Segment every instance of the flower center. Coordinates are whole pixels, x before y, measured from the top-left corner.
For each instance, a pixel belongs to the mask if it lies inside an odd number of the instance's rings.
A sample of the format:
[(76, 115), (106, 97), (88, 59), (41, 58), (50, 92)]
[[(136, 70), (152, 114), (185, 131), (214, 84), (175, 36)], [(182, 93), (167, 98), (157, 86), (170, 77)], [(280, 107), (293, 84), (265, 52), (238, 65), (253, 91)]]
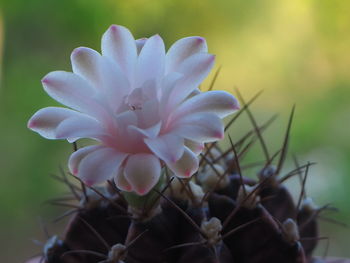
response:
[(135, 89), (127, 96), (125, 101), (128, 106), (129, 106), (130, 110), (134, 111), (137, 110), (141, 110), (142, 108), (142, 106), (145, 100), (145, 98), (143, 90), (140, 88), (136, 88), (138, 89)]

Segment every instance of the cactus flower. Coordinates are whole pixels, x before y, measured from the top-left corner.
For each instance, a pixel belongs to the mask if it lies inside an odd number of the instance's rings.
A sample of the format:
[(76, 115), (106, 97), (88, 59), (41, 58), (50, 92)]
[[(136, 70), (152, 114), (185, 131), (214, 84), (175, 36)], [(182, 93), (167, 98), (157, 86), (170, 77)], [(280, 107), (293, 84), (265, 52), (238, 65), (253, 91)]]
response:
[(221, 119), (239, 108), (237, 100), (227, 92), (221, 91), (200, 92), (198, 86), (207, 76), (214, 64), (214, 56), (208, 53), (205, 40), (200, 37), (189, 37), (177, 40), (166, 53), (162, 38), (158, 34), (149, 38), (135, 40), (129, 30), (122, 26), (112, 25), (102, 36), (102, 50), (101, 54), (89, 48), (79, 47), (71, 53), (72, 72), (60, 71), (49, 72), (43, 79), (42, 83), (45, 90), (51, 97), (69, 108), (57, 107), (47, 107), (36, 112), (28, 122), (28, 127), (48, 139), (67, 139), (70, 143), (82, 138), (90, 138), (96, 140), (97, 144), (84, 147), (74, 152), (70, 157), (68, 166), (71, 172), (89, 185), (100, 183), (113, 177), (120, 190), (135, 192), (139, 195), (145, 195), (157, 183), (161, 173), (161, 166), (166, 165), (177, 177), (189, 177), (198, 170), (198, 155), (203, 149), (204, 143), (216, 141), (224, 137), (224, 128)]

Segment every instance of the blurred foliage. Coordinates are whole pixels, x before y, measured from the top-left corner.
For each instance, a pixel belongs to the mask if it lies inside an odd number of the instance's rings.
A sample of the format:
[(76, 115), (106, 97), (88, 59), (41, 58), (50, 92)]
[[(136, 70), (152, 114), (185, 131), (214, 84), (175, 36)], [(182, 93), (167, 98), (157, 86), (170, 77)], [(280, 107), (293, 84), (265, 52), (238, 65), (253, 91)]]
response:
[[(2, 73), (0, 96), (1, 143), (0, 152), (1, 182), (0, 186), (1, 228), (0, 242), (6, 241), (3, 257), (6, 262), (22, 260), (33, 250), (28, 240), (30, 235), (35, 235), (40, 229), (34, 221), (38, 214), (46, 214), (50, 218), (52, 210), (39, 206), (43, 201), (62, 192), (62, 188), (49, 177), (49, 173), (57, 173), (60, 163), (64, 168), (72, 146), (62, 141), (48, 141), (26, 129), (26, 122), (36, 110), (49, 105), (57, 105), (41, 88), (40, 79), (48, 72), (59, 69), (70, 70), (69, 53), (77, 46), (87, 46), (99, 50), (101, 36), (110, 24), (121, 24), (129, 28), (136, 38), (160, 33), (168, 46), (177, 39), (189, 35), (199, 35), (207, 38), (210, 52), (217, 55), (217, 64), (223, 67), (215, 88), (232, 91), (237, 86), (246, 98), (263, 89), (264, 93), (253, 107), (260, 123), (276, 112), (281, 112), (281, 117), (268, 132), (267, 140), (272, 149), (276, 149), (282, 140), (288, 113), (293, 103), (297, 103), (297, 112), (292, 133), (291, 149), (300, 155), (300, 161), (315, 161), (319, 163), (312, 171), (308, 185), (309, 193), (320, 205), (329, 201), (342, 210), (336, 217), (340, 220), (350, 222), (349, 195), (346, 186), (350, 184), (350, 142), (349, 138), (350, 92), (350, 33), (350, 2), (341, 0), (289, 0), (285, 1), (259, 0), (246, 1), (242, 0), (129, 0), (125, 1), (107, 0), (0, 0), (0, 58)], [(346, 241), (350, 231), (327, 224), (323, 234), (331, 237), (331, 254), (350, 256)], [(248, 121), (240, 121), (230, 132), (237, 137), (249, 127)], [(262, 156), (257, 148), (255, 160)], [(14, 239), (12, 243), (7, 240), (10, 235)], [(296, 185), (296, 193), (300, 190)]]

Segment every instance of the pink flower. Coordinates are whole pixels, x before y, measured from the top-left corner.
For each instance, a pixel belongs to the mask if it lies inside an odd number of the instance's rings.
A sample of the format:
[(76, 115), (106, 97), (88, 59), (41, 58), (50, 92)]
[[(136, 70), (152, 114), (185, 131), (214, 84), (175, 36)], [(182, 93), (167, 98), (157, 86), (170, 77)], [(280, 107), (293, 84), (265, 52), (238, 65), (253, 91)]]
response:
[(206, 41), (200, 37), (189, 37), (181, 39), (174, 43), (166, 53), (162, 38), (158, 34), (146, 39), (135, 40), (129, 30), (121, 26), (112, 25), (102, 37), (102, 55), (92, 49), (81, 47), (72, 52), (71, 59), (73, 72), (57, 71), (51, 72), (42, 79), (44, 90), (54, 99), (70, 108), (50, 107), (42, 109), (35, 113), (28, 123), (28, 127), (47, 139), (66, 139), (71, 143), (80, 138), (92, 138), (99, 144), (81, 148), (69, 157), (69, 170), (90, 185), (102, 182), (113, 177), (118, 187), (125, 191), (133, 191), (140, 195), (147, 194), (158, 181), (163, 163), (178, 177), (189, 177), (198, 170), (198, 155), (203, 149), (203, 143), (222, 139), (224, 135), (221, 119), (239, 108), (237, 100), (227, 92), (221, 91), (199, 92), (198, 87), (208, 74), (214, 63), (214, 56), (207, 53)]

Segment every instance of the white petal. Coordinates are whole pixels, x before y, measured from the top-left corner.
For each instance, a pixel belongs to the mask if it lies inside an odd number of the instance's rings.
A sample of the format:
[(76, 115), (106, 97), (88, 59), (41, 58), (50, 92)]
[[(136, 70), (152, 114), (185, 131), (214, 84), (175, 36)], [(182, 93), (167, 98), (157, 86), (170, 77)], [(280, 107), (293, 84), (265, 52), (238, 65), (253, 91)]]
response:
[(105, 97), (111, 107), (112, 111), (115, 111), (120, 105), (125, 95), (129, 93), (130, 89), (129, 81), (118, 65), (108, 58), (102, 56), (97, 52), (91, 49), (83, 47), (73, 50), (71, 57), (73, 72), (79, 75), (89, 82), (89, 83)]
[(204, 149), (204, 145), (203, 143), (199, 143), (191, 140), (185, 139), (185, 143), (184, 143), (187, 148), (188, 148), (197, 155), (199, 155)]
[(144, 45), (142, 49), (138, 58), (137, 73), (137, 86), (135, 87), (140, 87), (143, 83), (149, 80), (159, 80), (164, 75), (165, 59), (165, 49), (164, 44), (162, 39), (158, 34), (149, 38)]
[(103, 136), (107, 136), (107, 132), (105, 131), (100, 123), (94, 119), (87, 116), (82, 117), (72, 117), (67, 119), (60, 123), (56, 130), (56, 139), (69, 139), (70, 143), (80, 138), (88, 138), (97, 139), (101, 140)]
[(131, 125), (136, 126), (137, 126), (137, 117), (134, 111), (128, 110), (130, 111), (126, 111), (116, 116), (116, 121), (118, 128), (119, 132), (123, 134), (123, 133), (127, 132), (127, 127)]
[(170, 95), (172, 91), (177, 83), (183, 76), (183, 74), (172, 72), (167, 75), (162, 81), (161, 86), (161, 96), (159, 108), (160, 109), (160, 113), (163, 118), (167, 118), (168, 115), (170, 110), (171, 110), (169, 106)]
[(197, 156), (191, 151), (186, 147), (185, 148), (184, 152), (182, 156), (178, 161), (174, 163), (172, 162), (167, 162), (167, 166), (171, 169), (174, 174), (179, 177), (189, 177), (195, 173), (198, 169), (199, 163)]
[(60, 123), (66, 119), (71, 117), (84, 116), (84, 115), (75, 111), (69, 109), (57, 107), (48, 107), (39, 110), (34, 114), (28, 122), (27, 127), (38, 133), (45, 138), (50, 139), (56, 139), (56, 129)]
[(123, 102), (125, 96), (129, 93), (131, 89), (131, 85), (128, 79), (117, 64), (113, 62), (109, 59), (105, 57), (101, 57), (101, 81), (100, 85), (103, 90), (107, 100), (113, 112), (116, 112), (117, 110)]
[(79, 149), (73, 153), (71, 155), (69, 159), (68, 164), (69, 169), (72, 174), (77, 175), (79, 165), (82, 159), (90, 153), (102, 148), (104, 147), (100, 145), (94, 145), (85, 147)]
[(181, 63), (179, 67), (179, 73), (181, 73), (185, 76), (179, 80), (175, 87), (172, 91), (170, 97), (170, 103), (172, 107), (178, 104), (194, 91), (198, 86), (207, 76), (214, 64), (215, 56), (210, 54), (204, 53), (198, 53), (191, 56)]
[(144, 195), (148, 193), (157, 183), (159, 179), (161, 171), (161, 167), (159, 159), (152, 154), (144, 154), (136, 154), (129, 156), (126, 163), (124, 171), (126, 179), (131, 185), (133, 189), (136, 193), (140, 195)]
[(82, 159), (79, 165), (78, 170), (78, 176), (88, 185), (98, 184), (107, 180), (114, 177), (117, 173), (120, 166), (124, 160), (127, 156), (127, 154), (119, 152), (111, 148), (104, 147), (95, 151), (91, 152)]
[(224, 137), (224, 126), (220, 118), (214, 114), (208, 113), (197, 113), (199, 114), (194, 114), (180, 119), (176, 121), (173, 125), (174, 125), (171, 130), (174, 133), (187, 139), (202, 143), (216, 141)]
[(135, 42), (137, 47), (137, 53), (139, 54), (140, 52), (147, 40), (147, 38), (139, 38), (141, 39), (137, 39)]
[(118, 135), (115, 137), (114, 142), (109, 142), (113, 145), (116, 145), (119, 149), (126, 152), (130, 152), (130, 149), (136, 149), (139, 151), (146, 149), (147, 151), (147, 148), (143, 141), (144, 136), (140, 134), (140, 132), (135, 130), (130, 127), (134, 126), (138, 127), (136, 114), (132, 111), (127, 111), (121, 114), (116, 117), (116, 121), (118, 128)]
[(137, 50), (135, 40), (134, 38), (128, 29), (122, 26), (112, 25), (104, 34), (102, 38), (102, 55), (110, 58), (117, 63), (128, 77), (129, 81), (134, 78), (134, 74), (137, 57)]
[(79, 76), (75, 74), (70, 72), (59, 71), (51, 72), (44, 77), (42, 81), (45, 91), (54, 99), (63, 104), (69, 107), (96, 117), (103, 118), (107, 118), (108, 116), (105, 109), (93, 98), (96, 96), (96, 92), (89, 83)]
[(149, 128), (148, 127), (156, 125), (160, 120), (160, 114), (159, 103), (157, 99), (152, 99), (145, 102), (142, 106), (142, 110), (136, 110), (135, 113), (137, 115), (138, 119), (138, 127), (145, 129)]
[(184, 149), (184, 140), (180, 136), (171, 134), (166, 134), (159, 137), (152, 139), (146, 139), (144, 140), (147, 145), (152, 151), (158, 157), (166, 162), (170, 161), (172, 162), (176, 162), (182, 156)]
[(221, 118), (222, 118), (230, 114), (239, 109), (239, 104), (234, 96), (224, 91), (208, 91), (194, 96), (187, 100), (178, 107), (175, 111), (172, 117), (174, 119), (191, 114), (202, 112), (209, 112), (214, 113)]
[(132, 191), (132, 187), (129, 183), (125, 177), (124, 172), (124, 168), (120, 167), (118, 172), (116, 176), (114, 177), (114, 181), (116, 185), (120, 190), (129, 192)]
[(96, 51), (92, 49), (84, 47), (79, 47), (74, 50), (71, 55), (71, 60), (73, 72), (91, 82), (94, 86), (98, 86), (100, 82), (100, 73), (101, 67), (100, 63), (101, 55)]
[(183, 38), (175, 42), (170, 48), (167, 53), (166, 58), (166, 73), (168, 73), (172, 71), (177, 71), (180, 64), (187, 58), (194, 54), (201, 52), (207, 52), (207, 45), (205, 39), (201, 37), (193, 36), (195, 37), (189, 37)]
[(132, 130), (137, 132), (141, 135), (147, 138), (153, 138), (157, 137), (160, 131), (161, 127), (161, 122), (158, 122), (158, 123), (146, 129), (142, 129), (138, 127), (131, 125), (128, 126), (128, 130)]

